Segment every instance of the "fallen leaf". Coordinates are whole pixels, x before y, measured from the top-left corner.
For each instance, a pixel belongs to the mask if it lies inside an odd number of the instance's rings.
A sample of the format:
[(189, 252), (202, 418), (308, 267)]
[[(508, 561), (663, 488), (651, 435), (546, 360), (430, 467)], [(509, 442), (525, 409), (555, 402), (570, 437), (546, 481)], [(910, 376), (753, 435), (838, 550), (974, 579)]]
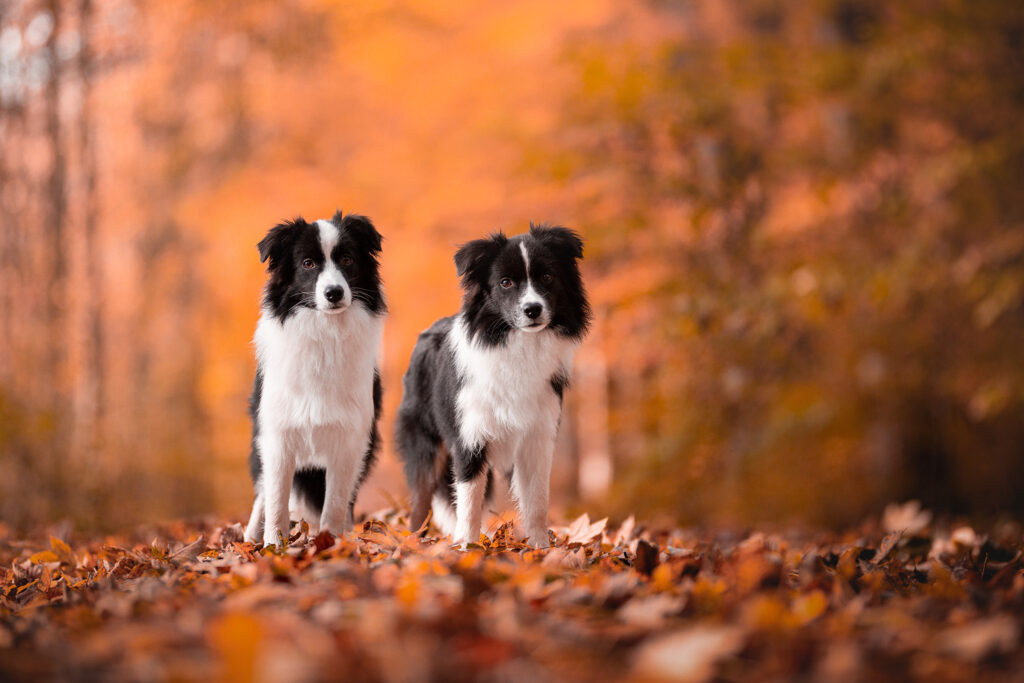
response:
[(71, 548), (61, 539), (51, 536), (50, 539), (51, 548), (57, 555), (61, 561), (69, 561), (73, 559), (73, 554)]
[(204, 538), (201, 534), (196, 540), (183, 546), (169, 556), (171, 560), (182, 562), (196, 560), (205, 547), (204, 542)]
[(902, 532), (892, 532), (883, 538), (882, 542), (871, 560), (872, 563), (876, 565), (882, 562), (896, 546), (902, 537)]
[(264, 635), (264, 628), (258, 619), (251, 615), (242, 613), (229, 613), (212, 620), (207, 630), (207, 638), (219, 661), (219, 680), (242, 683), (255, 680), (257, 662)]
[(45, 550), (32, 554), (29, 559), (32, 563), (37, 564), (48, 562), (59, 562), (59, 558), (53, 551)]
[(627, 544), (632, 540), (634, 531), (636, 526), (636, 521), (634, 516), (630, 515), (623, 522), (617, 531), (609, 537), (609, 543), (613, 546), (618, 546)]
[(828, 606), (828, 600), (824, 593), (820, 590), (815, 590), (805, 595), (801, 595), (793, 601), (792, 612), (799, 624), (803, 625), (815, 620), (822, 616), (825, 612)]
[(714, 675), (716, 663), (737, 653), (743, 645), (745, 638), (744, 632), (737, 627), (712, 626), (708, 627), (696, 627), (657, 638), (641, 647), (635, 658), (634, 669), (638, 675), (691, 683), (709, 680)]
[(321, 531), (313, 540), (314, 547), (318, 554), (335, 545), (335, 536), (328, 530)]
[(636, 546), (634, 566), (637, 571), (643, 574), (650, 576), (653, 570), (658, 566), (659, 560), (659, 551), (658, 546), (639, 538)]
[(577, 543), (586, 544), (602, 535), (607, 523), (607, 517), (591, 524), (588, 513), (584, 513), (570, 524), (568, 527), (556, 527), (554, 530), (556, 534), (567, 536), (566, 543), (569, 544)]
[(662, 627), (669, 618), (677, 615), (685, 608), (686, 600), (681, 597), (662, 594), (633, 598), (623, 605), (616, 614), (617, 618), (628, 624), (649, 628), (655, 628)]
[(977, 662), (991, 654), (1012, 652), (1017, 646), (1020, 636), (1020, 629), (1016, 620), (1011, 615), (1000, 615), (948, 629), (938, 637), (938, 646), (940, 650), (962, 660), (973, 662)]
[(920, 502), (916, 500), (911, 500), (901, 505), (893, 503), (886, 506), (882, 519), (882, 528), (889, 533), (901, 532), (907, 535), (914, 535), (924, 530), (932, 520), (932, 513), (926, 510), (922, 510)]

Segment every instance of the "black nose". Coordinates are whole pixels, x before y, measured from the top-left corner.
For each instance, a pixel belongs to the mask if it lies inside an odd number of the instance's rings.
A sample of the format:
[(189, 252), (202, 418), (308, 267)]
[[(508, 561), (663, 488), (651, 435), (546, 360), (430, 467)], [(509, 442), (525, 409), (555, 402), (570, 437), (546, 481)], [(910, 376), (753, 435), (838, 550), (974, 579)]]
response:
[(540, 303), (533, 302), (533, 303), (526, 304), (523, 308), (524, 313), (529, 319), (533, 320), (537, 318), (541, 313), (543, 309)]
[(340, 286), (332, 286), (325, 289), (324, 295), (328, 302), (332, 303), (338, 303), (343, 298), (344, 292), (343, 288)]

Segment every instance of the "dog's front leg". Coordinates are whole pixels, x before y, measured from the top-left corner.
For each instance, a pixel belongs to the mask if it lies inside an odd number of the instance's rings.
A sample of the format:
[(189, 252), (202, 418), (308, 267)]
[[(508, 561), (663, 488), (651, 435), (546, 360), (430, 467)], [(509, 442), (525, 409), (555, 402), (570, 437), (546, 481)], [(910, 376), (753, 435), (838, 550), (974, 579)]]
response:
[(260, 541), (263, 536), (265, 508), (263, 497), (262, 484), (262, 479), (256, 487), (255, 498), (249, 522), (246, 528), (244, 536), (245, 541), (252, 543), (256, 543)]
[(328, 531), (339, 535), (351, 531), (353, 527), (350, 502), (352, 498), (355, 479), (355, 472), (350, 462), (345, 462), (343, 467), (341, 462), (326, 470), (326, 483), (324, 507), (320, 518), (320, 531)]
[(295, 457), (285, 446), (283, 435), (278, 432), (267, 432), (259, 437), (263, 469), (262, 478), (263, 489), (262, 494), (265, 510), (263, 537), (264, 545), (281, 545), (287, 539), (289, 531), (289, 499), (295, 468)]
[(557, 427), (550, 429), (538, 429), (527, 436), (519, 450), (512, 475), (512, 492), (518, 503), (521, 519), (526, 531), (529, 544), (535, 547), (548, 547), (550, 543), (548, 532), (548, 518), (550, 477)]
[(455, 479), (456, 505), (456, 520), (454, 542), (465, 548), (468, 543), (475, 543), (479, 541), (481, 531), (483, 502), (485, 497), (488, 469), (486, 459), (486, 450), (484, 446), (469, 449), (461, 449), (453, 453), (453, 464)]
[(366, 448), (365, 442), (346, 437), (346, 430), (339, 427), (323, 427), (314, 435), (316, 452), (324, 454), (323, 460), (327, 463), (325, 483), (325, 499), (320, 521), (320, 530), (340, 534), (352, 531), (351, 504), (359, 467)]

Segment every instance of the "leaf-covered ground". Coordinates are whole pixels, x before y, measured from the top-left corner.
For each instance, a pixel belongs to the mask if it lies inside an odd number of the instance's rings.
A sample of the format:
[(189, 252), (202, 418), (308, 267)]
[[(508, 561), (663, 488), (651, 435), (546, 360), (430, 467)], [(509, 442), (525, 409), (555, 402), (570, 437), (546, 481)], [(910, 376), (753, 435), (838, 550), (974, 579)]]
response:
[(383, 514), (362, 524), (352, 536), (308, 536), (297, 526), (286, 551), (273, 552), (242, 542), (240, 526), (181, 522), (134, 538), (0, 540), (0, 680), (259, 680), (504, 681), (695, 680), (1024, 680), (1021, 626), (1024, 615), (1024, 569), (1021, 526), (1006, 522), (984, 534), (966, 526), (932, 524), (929, 515), (910, 505), (889, 509), (885, 517), (848, 533), (831, 535), (719, 534), (652, 528), (628, 520), (615, 530), (583, 517), (556, 532), (556, 546), (536, 551), (514, 542), (510, 523), (466, 551), (454, 550), (444, 538), (410, 536), (400, 514)]

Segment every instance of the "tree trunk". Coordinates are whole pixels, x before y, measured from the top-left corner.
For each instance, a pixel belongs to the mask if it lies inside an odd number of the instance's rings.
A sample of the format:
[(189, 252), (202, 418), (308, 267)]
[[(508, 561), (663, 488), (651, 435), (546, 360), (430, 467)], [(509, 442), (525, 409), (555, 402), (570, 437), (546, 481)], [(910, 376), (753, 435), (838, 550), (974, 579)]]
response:
[(93, 0), (79, 0), (79, 22), (80, 50), (78, 56), (78, 72), (81, 83), (81, 108), (78, 121), (80, 150), (79, 159), (82, 184), (83, 219), (83, 253), (85, 261), (86, 285), (90, 290), (82, 300), (85, 309), (83, 363), (79, 380), (77, 408), (77, 436), (76, 451), (83, 453), (94, 453), (101, 447), (105, 398), (104, 317), (103, 304), (105, 296), (102, 254), (98, 225), (96, 188), (97, 180), (92, 94), (94, 67), (92, 50)]
[(61, 28), (62, 8), (59, 0), (49, 0), (46, 6), (53, 19), (53, 27), (46, 44), (46, 54), (50, 69), (45, 91), (45, 134), (49, 142), (51, 166), (46, 188), (43, 232), (46, 236), (50, 267), (46, 303), (49, 350), (48, 365), (50, 400), (54, 428), (50, 456), (55, 475), (57, 465), (62, 462), (67, 449), (65, 419), (68, 413), (66, 364), (67, 360), (67, 341), (66, 306), (68, 262), (66, 227), (66, 164), (60, 106), (62, 83), (62, 70), (57, 48), (58, 38)]

